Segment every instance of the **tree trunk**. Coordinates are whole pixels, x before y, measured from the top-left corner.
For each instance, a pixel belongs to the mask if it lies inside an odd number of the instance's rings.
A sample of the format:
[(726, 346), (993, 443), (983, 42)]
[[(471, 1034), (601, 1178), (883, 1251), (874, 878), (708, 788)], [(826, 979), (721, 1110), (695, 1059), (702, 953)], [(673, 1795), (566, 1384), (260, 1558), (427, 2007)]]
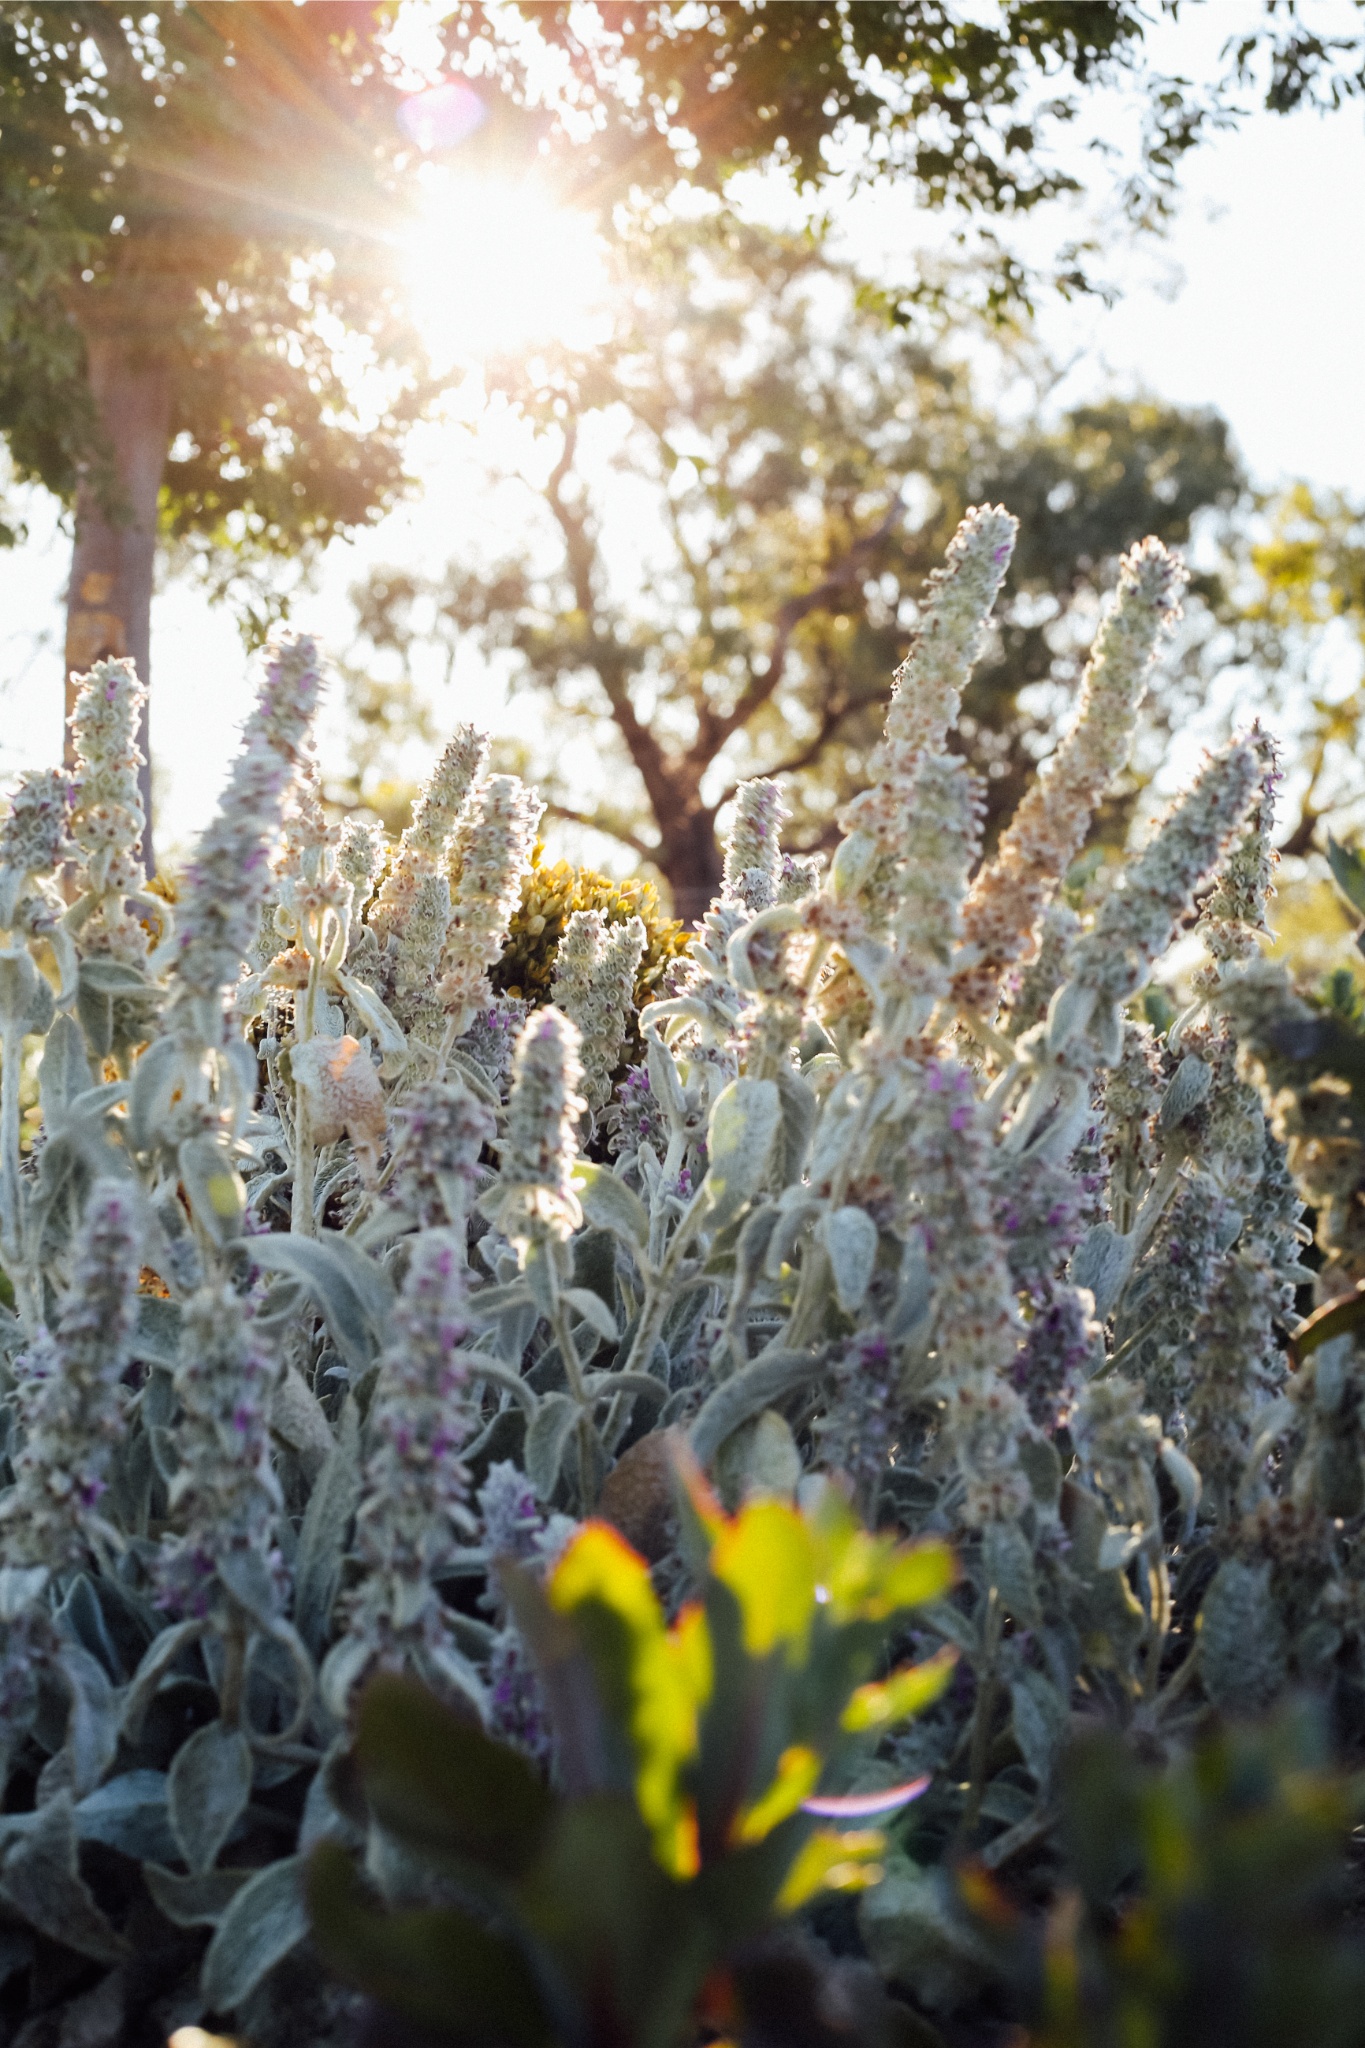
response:
[(719, 892), (723, 870), (722, 856), (716, 837), (713, 810), (696, 805), (674, 821), (659, 818), (662, 841), (656, 860), (669, 885), (673, 900), (673, 914), (689, 925), (699, 920)]
[[(69, 720), (75, 694), (72, 679), (101, 658), (130, 656), (145, 687), (150, 685), (150, 617), (155, 556), (158, 495), (169, 450), (172, 375), (167, 360), (150, 349), (135, 320), (87, 327), (88, 375), (112, 459), (113, 489), (100, 490), (93, 476), (82, 482), (77, 499), (75, 541), (68, 597), (65, 647), (66, 711)], [(142, 844), (147, 874), (154, 873), (148, 712), (144, 710), (140, 742), (145, 761), (138, 774), (147, 824)], [(67, 726), (66, 757), (71, 762), (71, 738)]]

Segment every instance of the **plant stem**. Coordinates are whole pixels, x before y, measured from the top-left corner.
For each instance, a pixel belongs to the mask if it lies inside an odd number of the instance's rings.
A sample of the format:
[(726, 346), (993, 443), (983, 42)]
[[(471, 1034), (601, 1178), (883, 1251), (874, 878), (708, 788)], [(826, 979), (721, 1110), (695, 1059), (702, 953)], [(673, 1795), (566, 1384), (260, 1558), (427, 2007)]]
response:
[(984, 1793), (991, 1729), (998, 1693), (996, 1658), (1003, 1617), (997, 1589), (992, 1587), (989, 1593), (983, 1636), (983, 1656), (971, 1728), (967, 1795), (959, 1827), (959, 1837), (965, 1839), (976, 1826)]
[[(291, 1206), (291, 1232), (310, 1237), (316, 1234), (314, 1204), (316, 1153), (312, 1133), (311, 1111), (305, 1091), (296, 1084), (294, 1092), (294, 1172)], [(310, 949), (309, 977), (300, 1015), (296, 1020), (295, 1048), (308, 1043), (314, 1035), (317, 997), (321, 969), (317, 954)]]

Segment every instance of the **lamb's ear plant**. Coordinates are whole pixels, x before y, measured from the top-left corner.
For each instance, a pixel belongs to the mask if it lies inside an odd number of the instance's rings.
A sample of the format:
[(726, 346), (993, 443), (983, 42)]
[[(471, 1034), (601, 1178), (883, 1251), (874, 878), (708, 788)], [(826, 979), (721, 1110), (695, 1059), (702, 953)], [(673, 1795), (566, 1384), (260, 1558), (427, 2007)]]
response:
[[(646, 894), (538, 865), (538, 800), (457, 732), (398, 846), (325, 815), (309, 743), (324, 673), (311, 641), (284, 633), (263, 654), (258, 703), (174, 906), (142, 889), (136, 773), (140, 686), (126, 662), (98, 664), (77, 697), (74, 776), (26, 775), (0, 821), (0, 1447), (0, 2016), (97, 1995), (130, 2034), (202, 2018), (265, 2045), (327, 2037), (349, 2008), (309, 1945), (302, 1871), (319, 1842), (357, 1847), (353, 1744), (377, 1677), (427, 1688), (443, 1711), (524, 1754), (546, 1812), (581, 1798), (547, 1642), (564, 1626), (556, 1558), (603, 1557), (607, 1522), (646, 1559), (626, 1571), (665, 1665), (707, 1551), (674, 1494), (680, 1448), (747, 1528), (842, 1498), (887, 1538), (947, 1541), (960, 1565), (895, 1656), (958, 1655), (951, 1687), (907, 1726), (869, 1726), (837, 1766), (850, 1796), (928, 1775), (928, 1792), (892, 1830), (914, 1874), (891, 1897), (904, 1989), (941, 2006), (972, 1995), (972, 1965), (946, 1954), (940, 1874), (964, 1854), (1046, 1891), (1067, 1730), (1082, 1707), (1152, 1754), (1178, 1748), (1210, 1708), (1254, 1710), (1297, 1683), (1324, 1691), (1348, 1748), (1360, 1745), (1364, 1395), (1350, 1291), (1363, 1274), (1365, 1043), (1348, 993), (1304, 998), (1265, 954), (1277, 759), (1257, 729), (1224, 745), (1125, 863), (1079, 890), (1070, 869), (1126, 749), (1183, 577), (1154, 540), (1126, 557), (1069, 728), (989, 862), (980, 864), (978, 793), (952, 734), (1015, 538), (1008, 512), (980, 507), (963, 520), (894, 685), (882, 746), (828, 868), (782, 851), (780, 792), (762, 779), (741, 788), (722, 891), (679, 955)], [(679, 1778), (664, 1773), (629, 1825), (658, 1883), (695, 1885), (659, 1847)], [(1149, 986), (1174, 937), (1193, 928), (1204, 958), (1175, 1002)], [(709, 1592), (717, 1678), (750, 1669)], [(1298, 1324), (1295, 1294), (1316, 1284), (1327, 1319)], [(400, 1901), (403, 1858), (370, 1873)], [(716, 1834), (696, 1793), (703, 1867)]]

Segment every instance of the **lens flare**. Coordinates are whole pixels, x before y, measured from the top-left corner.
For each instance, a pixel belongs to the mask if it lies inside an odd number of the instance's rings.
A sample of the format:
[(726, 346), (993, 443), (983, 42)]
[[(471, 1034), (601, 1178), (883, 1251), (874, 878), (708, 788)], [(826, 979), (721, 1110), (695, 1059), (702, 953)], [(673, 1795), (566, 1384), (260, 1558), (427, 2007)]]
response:
[(424, 153), (457, 147), (475, 133), (486, 117), (486, 108), (478, 94), (469, 86), (459, 80), (451, 80), (404, 98), (397, 109), (397, 119), (405, 135)]
[(515, 179), (433, 167), (409, 242), (407, 270), (413, 317), (436, 365), (477, 364), (495, 355), (513, 353), (539, 342), (570, 339), (581, 334), (605, 287), (600, 244), (588, 219), (560, 205), (533, 177)]

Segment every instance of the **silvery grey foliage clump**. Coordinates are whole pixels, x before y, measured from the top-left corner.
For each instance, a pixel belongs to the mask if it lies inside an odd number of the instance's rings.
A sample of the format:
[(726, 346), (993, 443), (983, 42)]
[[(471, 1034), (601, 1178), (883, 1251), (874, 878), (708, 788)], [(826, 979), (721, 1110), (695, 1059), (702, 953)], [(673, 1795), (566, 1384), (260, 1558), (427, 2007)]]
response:
[[(1047, 1842), (1054, 1759), (1078, 1704), (1164, 1743), (1212, 1701), (1259, 1703), (1292, 1679), (1361, 1684), (1362, 1385), (1349, 1331), (1286, 1370), (1305, 1225), (1296, 1172), (1319, 1213), (1331, 1284), (1357, 1276), (1360, 1136), (1298, 1082), (1280, 1027), (1316, 1019), (1263, 957), (1277, 764), (1263, 733), (1235, 738), (1205, 766), (1088, 915), (1066, 896), (1066, 870), (1123, 759), (1146, 675), (1175, 609), (1183, 572), (1155, 540), (1125, 561), (1069, 736), (992, 863), (979, 867), (979, 790), (949, 741), (1014, 540), (1006, 511), (969, 512), (925, 601), (872, 772), (829, 869), (782, 851), (776, 787), (744, 785), (720, 892), (661, 999), (630, 1013), (642, 931), (582, 912), (568, 922), (548, 1007), (527, 1014), (491, 982), (532, 856), (539, 801), (461, 730), (396, 847), (320, 808), (308, 734), (326, 678), (315, 646), (286, 633), (265, 652), (259, 702), (176, 905), (145, 893), (136, 864), (136, 677), (104, 663), (77, 699), (78, 777), (26, 777), (0, 825), (0, 1252), (6, 1435), (0, 1510), (0, 1747), (11, 1781), (0, 1823), (0, 1880), (9, 1916), (113, 1969), (126, 1951), (117, 1912), (87, 1888), (82, 1843), (127, 1859), (126, 1895), (202, 1943), (173, 2010), (232, 2021), (257, 2040), (299, 2039), (303, 1854), (324, 1834), (355, 1834), (340, 1786), (358, 1689), (377, 1666), (409, 1670), (551, 1767), (537, 1678), (504, 1595), (499, 1558), (541, 1570), (578, 1518), (599, 1512), (647, 1552), (670, 1601), (688, 1586), (667, 1448), (684, 1441), (728, 1500), (831, 1481), (873, 1522), (952, 1535), (963, 1579), (928, 1624), (962, 1655), (962, 1677), (902, 1750), (867, 1748), (868, 1783), (905, 1766), (934, 1768), (928, 1835), (1000, 1863)], [(1195, 911), (1205, 952), (1184, 1010), (1163, 1038), (1143, 1020), (1141, 991)], [(933, 1887), (901, 1887), (925, 1912), (900, 1945), (933, 1975)]]

